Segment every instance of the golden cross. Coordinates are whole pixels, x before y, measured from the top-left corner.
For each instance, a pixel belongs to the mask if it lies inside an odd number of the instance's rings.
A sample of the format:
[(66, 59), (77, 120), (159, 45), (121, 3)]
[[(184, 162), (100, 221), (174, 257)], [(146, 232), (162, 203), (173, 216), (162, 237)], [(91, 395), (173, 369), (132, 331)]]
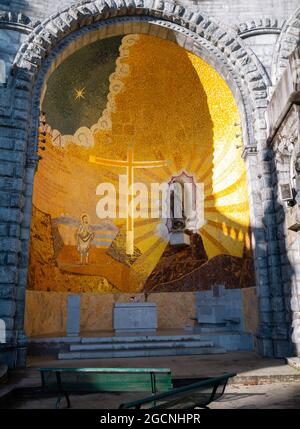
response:
[(89, 157), (89, 162), (105, 166), (116, 167), (126, 167), (127, 171), (127, 208), (126, 231), (126, 254), (131, 255), (134, 253), (134, 219), (133, 206), (132, 202), (134, 197), (134, 168), (154, 168), (167, 166), (168, 161), (164, 160), (152, 161), (134, 161), (134, 155), (133, 148), (129, 147), (127, 151), (127, 157), (126, 161), (120, 160), (105, 159), (100, 157), (92, 156)]

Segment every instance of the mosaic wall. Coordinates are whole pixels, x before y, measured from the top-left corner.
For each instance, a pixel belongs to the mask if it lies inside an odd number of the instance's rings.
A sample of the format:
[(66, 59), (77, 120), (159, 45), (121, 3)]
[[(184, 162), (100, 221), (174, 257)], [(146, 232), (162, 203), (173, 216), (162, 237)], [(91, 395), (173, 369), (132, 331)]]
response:
[[(244, 162), (241, 158), (240, 120), (234, 99), (224, 80), (205, 62), (172, 42), (145, 35), (130, 35), (101, 41), (79, 50), (60, 65), (50, 78), (42, 105), (44, 113), (40, 131), (46, 133), (45, 151), (39, 151), (42, 157), (36, 174), (34, 187), (29, 276), (29, 289), (41, 291), (111, 293), (189, 292), (209, 289), (215, 284), (223, 284), (228, 288), (245, 288), (255, 285), (249, 226), (249, 210)], [(152, 183), (169, 183), (176, 177), (185, 177), (204, 186), (204, 224), (189, 232), (189, 246), (176, 246), (170, 244), (170, 232), (167, 219), (143, 217), (144, 200), (139, 198), (139, 215), (118, 216), (123, 199), (128, 196), (120, 184), (119, 175), (135, 183), (143, 183), (149, 191)], [(113, 191), (105, 195), (106, 206), (115, 206), (116, 216), (101, 219), (97, 210), (100, 199), (98, 187), (102, 182), (111, 184)], [(149, 208), (156, 204), (149, 193), (146, 198)]]

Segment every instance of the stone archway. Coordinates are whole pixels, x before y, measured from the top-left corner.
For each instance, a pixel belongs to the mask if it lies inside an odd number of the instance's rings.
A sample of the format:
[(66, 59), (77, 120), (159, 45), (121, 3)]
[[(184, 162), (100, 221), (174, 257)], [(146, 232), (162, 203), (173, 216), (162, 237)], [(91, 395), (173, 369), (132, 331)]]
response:
[(277, 41), (275, 48), (272, 64), (273, 64), (272, 71), (272, 81), (275, 85), (279, 80), (287, 66), (289, 56), (296, 48), (299, 43), (300, 37), (300, 8), (298, 8), (293, 14), (286, 22), (283, 27), (280, 35)]
[[(14, 103), (14, 116), (18, 121), (19, 132), (23, 142), (23, 150), (26, 160), (24, 172), (24, 206), (20, 209), (22, 235), (20, 241), (22, 256), (19, 260), (17, 287), (21, 291), (14, 313), (14, 324), (12, 330), (11, 343), (15, 349), (14, 364), (23, 363), (26, 340), (23, 332), (24, 304), (27, 273), (33, 178), (38, 159), (37, 154), (37, 127), (41, 95), (45, 81), (51, 72), (67, 54), (90, 42), (92, 37), (102, 31), (102, 37), (133, 32), (149, 33), (164, 38), (172, 37), (177, 43), (212, 64), (225, 79), (233, 92), (241, 114), (244, 143), (243, 155), (246, 162), (248, 181), (251, 221), (256, 246), (255, 250), (257, 283), (265, 288), (264, 293), (268, 290), (268, 277), (265, 266), (261, 264), (261, 260), (267, 260), (267, 254), (260, 249), (265, 245), (263, 229), (268, 226), (268, 217), (263, 224), (262, 218), (260, 185), (258, 177), (261, 172), (261, 160), (266, 173), (269, 154), (265, 149), (266, 133), (265, 111), (267, 104), (267, 93), (268, 79), (261, 65), (251, 50), (247, 48), (237, 32), (206, 16), (175, 4), (158, 0), (121, 0), (117, 1), (85, 1), (70, 7), (52, 16), (34, 29), (20, 49), (13, 66)], [(269, 344), (273, 342), (270, 336), (271, 317), (267, 311), (261, 319), (260, 333), (261, 349), (264, 354), (270, 354)], [(261, 283), (260, 278), (267, 279)]]
[(259, 123), (254, 121), (253, 130), (258, 132), (264, 128), (263, 115), (259, 113), (263, 108), (261, 100), (267, 99), (267, 91), (268, 79), (255, 55), (246, 46), (238, 36), (237, 32), (203, 14), (197, 13), (178, 5), (161, 1), (142, 0), (137, 2), (129, 1), (119, 1), (115, 2), (85, 1), (78, 5), (72, 6), (53, 16), (36, 27), (29, 36), (27, 40), (21, 47), (15, 59), (13, 67), (15, 76), (25, 80), (33, 86), (39, 74), (40, 69), (44, 61), (58, 44), (62, 42), (69, 36), (74, 36), (79, 29), (99, 23), (104, 23), (113, 18), (115, 22), (120, 24), (124, 21), (120, 18), (134, 16), (133, 22), (146, 23), (171, 30), (179, 34), (177, 42), (193, 53), (206, 56), (213, 60), (216, 67), (224, 76), (231, 88), (235, 87), (237, 101), (241, 105), (239, 98), (241, 98), (245, 109), (247, 118), (244, 129), (248, 129), (248, 136), (245, 140), (247, 145), (255, 143), (251, 139), (255, 138), (251, 123), (250, 118), (253, 114)]

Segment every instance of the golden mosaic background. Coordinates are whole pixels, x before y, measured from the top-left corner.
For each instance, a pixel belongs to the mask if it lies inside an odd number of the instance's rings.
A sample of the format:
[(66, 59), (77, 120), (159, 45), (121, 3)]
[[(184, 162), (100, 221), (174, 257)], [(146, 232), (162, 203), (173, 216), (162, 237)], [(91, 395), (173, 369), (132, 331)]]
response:
[[(82, 127), (73, 135), (59, 135), (59, 124), (50, 124), (54, 131), (52, 137), (48, 136), (47, 147), (35, 178), (33, 203), (40, 216), (45, 216), (44, 223), (49, 223), (44, 232), (45, 240), (55, 241), (56, 237), (50, 224), (56, 218), (64, 216), (80, 219), (82, 213), (88, 213), (91, 224), (99, 223), (95, 210), (98, 199), (94, 191), (99, 183), (108, 181), (117, 185), (118, 175), (126, 172), (120, 168), (95, 165), (89, 162), (90, 154), (112, 159), (126, 160), (128, 146), (133, 147), (135, 160), (168, 160), (168, 166), (151, 170), (142, 169), (136, 170), (135, 181), (142, 182), (149, 186), (153, 182), (168, 182), (172, 176), (184, 171), (205, 186), (205, 224), (199, 231), (209, 260), (219, 255), (227, 255), (242, 258), (245, 251), (250, 249), (248, 204), (245, 166), (241, 156), (241, 139), (236, 137), (240, 132), (238, 110), (231, 92), (226, 83), (214, 69), (205, 62), (172, 42), (145, 35), (128, 35), (123, 38), (114, 73), (110, 75), (109, 91), (105, 110), (99, 113), (99, 121), (91, 127)], [(69, 251), (64, 260), (57, 250), (47, 249), (47, 259), (42, 256), (46, 244), (37, 239), (39, 226), (33, 217), (33, 230), (31, 246), (30, 288), (39, 290), (107, 292), (140, 292), (161, 257), (168, 244), (167, 240), (158, 233), (158, 219), (135, 219), (134, 244), (139, 251), (139, 256), (131, 266), (94, 254), (88, 267), (78, 268), (78, 258), (73, 248), (76, 227), (69, 224), (58, 224), (57, 229)], [(98, 251), (106, 254), (111, 241), (104, 233)], [(124, 230), (124, 219), (111, 219), (118, 229)], [(45, 264), (53, 267), (45, 271)]]

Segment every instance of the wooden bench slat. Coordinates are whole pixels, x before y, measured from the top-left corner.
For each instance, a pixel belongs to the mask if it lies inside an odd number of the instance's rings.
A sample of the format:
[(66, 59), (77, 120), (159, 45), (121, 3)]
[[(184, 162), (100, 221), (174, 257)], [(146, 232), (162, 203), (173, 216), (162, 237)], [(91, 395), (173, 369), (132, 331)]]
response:
[(171, 369), (167, 368), (39, 368), (37, 369), (41, 372), (81, 372), (99, 372), (107, 373), (105, 372), (120, 373), (124, 373), (122, 372), (129, 373), (141, 373), (143, 372), (148, 373), (152, 372), (159, 373), (171, 373)]
[[(68, 391), (143, 391), (145, 392), (152, 391), (152, 385), (151, 378), (149, 373), (131, 373), (129, 374), (123, 373), (120, 379), (120, 374), (104, 373), (100, 374), (96, 373), (89, 373), (85, 374), (81, 373), (60, 373), (62, 388)], [(153, 373), (155, 376), (156, 391), (166, 391), (172, 388), (171, 374)], [(52, 390), (57, 389), (56, 373), (52, 373), (49, 375), (44, 375), (44, 386)]]
[(57, 404), (58, 408), (62, 394), (66, 397), (68, 405), (70, 407), (69, 393), (76, 392), (135, 392), (151, 392), (154, 394), (158, 392), (165, 392), (172, 389), (172, 383), (171, 370), (167, 368), (39, 368), (42, 381), (42, 387), (46, 390), (59, 393)]

